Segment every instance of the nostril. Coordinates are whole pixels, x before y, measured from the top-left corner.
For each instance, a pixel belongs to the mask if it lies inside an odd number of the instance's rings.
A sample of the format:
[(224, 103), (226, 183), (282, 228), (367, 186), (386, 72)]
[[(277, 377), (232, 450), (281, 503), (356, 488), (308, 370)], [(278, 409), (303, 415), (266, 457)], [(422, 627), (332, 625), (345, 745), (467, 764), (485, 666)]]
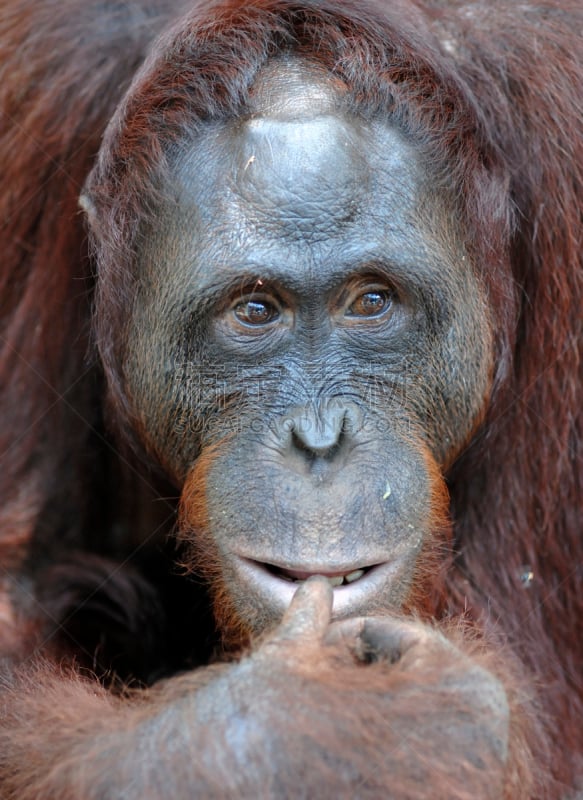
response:
[(306, 453), (307, 455), (331, 458), (340, 447), (340, 440), (342, 436), (342, 432), (332, 440), (331, 438), (314, 436), (306, 436), (299, 433), (294, 429), (292, 432), (292, 444), (298, 450)]

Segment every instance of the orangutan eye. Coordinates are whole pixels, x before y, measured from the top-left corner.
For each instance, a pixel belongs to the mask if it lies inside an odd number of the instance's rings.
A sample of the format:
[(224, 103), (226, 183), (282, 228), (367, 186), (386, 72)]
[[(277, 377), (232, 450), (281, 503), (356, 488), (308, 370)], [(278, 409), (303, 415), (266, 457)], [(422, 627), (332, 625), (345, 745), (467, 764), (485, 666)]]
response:
[(280, 310), (275, 304), (266, 300), (258, 299), (247, 299), (240, 302), (234, 307), (233, 312), (237, 320), (241, 323), (248, 326), (258, 326), (267, 325), (278, 320), (280, 316)]
[(380, 316), (389, 309), (393, 301), (393, 294), (390, 290), (372, 289), (361, 294), (352, 302), (347, 311), (347, 315), (353, 317), (360, 317), (367, 318)]

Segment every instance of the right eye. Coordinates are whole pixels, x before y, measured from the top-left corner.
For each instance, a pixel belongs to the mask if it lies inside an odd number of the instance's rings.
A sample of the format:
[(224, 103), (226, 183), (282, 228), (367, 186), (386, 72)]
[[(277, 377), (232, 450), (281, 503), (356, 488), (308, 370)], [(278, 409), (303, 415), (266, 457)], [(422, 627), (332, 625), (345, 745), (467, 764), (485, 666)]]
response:
[(278, 306), (266, 299), (250, 297), (241, 301), (233, 308), (233, 314), (240, 323), (247, 326), (262, 326), (267, 325), (278, 320), (280, 316), (280, 310)]

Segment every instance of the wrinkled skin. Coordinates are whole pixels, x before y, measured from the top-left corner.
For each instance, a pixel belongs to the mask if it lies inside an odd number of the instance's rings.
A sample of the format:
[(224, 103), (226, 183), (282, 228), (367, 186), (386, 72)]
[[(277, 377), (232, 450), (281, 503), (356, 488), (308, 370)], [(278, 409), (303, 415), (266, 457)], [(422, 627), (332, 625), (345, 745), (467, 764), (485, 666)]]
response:
[(341, 98), (325, 78), (309, 67), (284, 62), (269, 69), (255, 88), (253, 106), (244, 121), (207, 126), (176, 157), (163, 206), (145, 233), (137, 267), (137, 296), (129, 326), (129, 344), (120, 372), (147, 445), (183, 489), (182, 536), (193, 543), (192, 564), (203, 565), (221, 597), (217, 604), (223, 628), (231, 617), (255, 634), (281, 619), (296, 586), (290, 581), (318, 573), (329, 576), (364, 575), (334, 592), (334, 618), (401, 608), (422, 580), (414, 570), (444, 536), (447, 498), (441, 475), (479, 422), (490, 389), (491, 336), (483, 292), (449, 218), (452, 203), (431, 191), (431, 181), (414, 149), (388, 124), (338, 113)]

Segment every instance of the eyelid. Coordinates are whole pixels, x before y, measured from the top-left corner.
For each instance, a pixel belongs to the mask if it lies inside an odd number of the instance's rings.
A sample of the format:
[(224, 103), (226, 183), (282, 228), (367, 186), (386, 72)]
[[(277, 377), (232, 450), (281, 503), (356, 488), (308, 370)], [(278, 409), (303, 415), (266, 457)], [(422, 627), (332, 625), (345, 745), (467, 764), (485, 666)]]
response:
[(272, 292), (264, 291), (252, 291), (240, 293), (236, 298), (234, 298), (226, 309), (232, 311), (239, 305), (251, 302), (264, 303), (272, 306), (280, 312), (283, 310), (284, 306), (278, 295)]
[(268, 292), (264, 290), (256, 291), (250, 290), (239, 293), (232, 301), (230, 306), (232, 308), (244, 302), (260, 302), (264, 301), (278, 306), (281, 304), (279, 298), (273, 293)]

